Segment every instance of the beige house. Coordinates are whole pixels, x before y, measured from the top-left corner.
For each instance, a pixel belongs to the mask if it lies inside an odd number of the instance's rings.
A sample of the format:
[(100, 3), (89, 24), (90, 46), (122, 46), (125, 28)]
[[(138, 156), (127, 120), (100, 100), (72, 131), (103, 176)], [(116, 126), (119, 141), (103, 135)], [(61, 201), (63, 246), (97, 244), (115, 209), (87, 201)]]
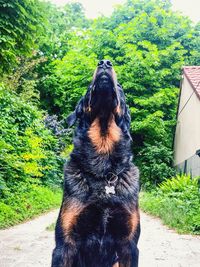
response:
[(193, 176), (200, 176), (200, 66), (187, 66), (183, 68), (183, 79), (182, 79), (177, 116), (177, 122), (175, 135), (174, 146), (174, 164), (181, 172), (189, 173)]

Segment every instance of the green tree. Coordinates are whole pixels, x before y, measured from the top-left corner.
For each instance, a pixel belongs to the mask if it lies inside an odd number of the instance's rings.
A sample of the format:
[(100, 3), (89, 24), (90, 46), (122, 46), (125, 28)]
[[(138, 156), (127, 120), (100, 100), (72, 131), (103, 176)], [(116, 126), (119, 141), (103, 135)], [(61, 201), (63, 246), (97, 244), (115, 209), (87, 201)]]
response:
[(0, 74), (4, 71), (9, 71), (13, 69), (21, 57), (31, 55), (34, 49), (37, 48), (37, 40), (43, 32), (43, 27), (45, 20), (44, 12), (42, 3), (37, 0), (13, 0), (9, 1), (5, 0), (1, 0), (0, 3), (0, 63), (1, 61), (0, 70)]
[[(124, 89), (132, 117), (131, 130), (133, 141), (133, 150), (136, 157), (136, 161), (140, 168), (143, 183), (150, 181), (154, 184), (169, 176), (173, 173), (172, 164), (172, 150), (173, 136), (176, 120), (176, 112), (182, 65), (188, 64), (200, 64), (200, 28), (198, 23), (195, 27), (188, 18), (172, 10), (170, 1), (154, 0), (129, 0), (123, 5), (118, 7), (110, 17), (101, 17), (92, 21), (85, 18), (83, 7), (77, 3), (68, 4), (63, 7), (57, 7), (49, 3), (40, 3), (35, 0), (31, 1), (17, 1), (6, 3), (1, 0), (3, 19), (5, 13), (10, 23), (2, 22), (2, 28), (9, 29), (3, 31), (0, 55), (3, 59), (2, 69), (13, 70), (16, 60), (20, 60), (20, 64), (14, 71), (12, 79), (4, 78), (4, 82), (15, 90), (21, 99), (35, 103), (51, 114), (55, 114), (60, 118), (66, 117), (74, 108), (79, 98), (83, 95), (91, 81), (97, 61), (103, 58), (108, 58), (113, 62), (120, 82)], [(158, 170), (153, 160), (153, 156), (162, 167)], [(10, 34), (12, 23), (14, 34)], [(43, 26), (46, 32), (41, 34)], [(31, 58), (27, 56), (32, 52)], [(25, 42), (21, 42), (23, 37)]]
[(86, 29), (90, 24), (89, 20), (85, 18), (83, 7), (80, 3), (69, 3), (62, 7), (58, 7), (54, 5), (49, 2), (44, 3), (44, 7), (45, 13), (47, 19), (46, 28), (46, 34), (40, 37), (40, 44), (39, 48), (41, 53), (50, 60), (53, 60), (57, 58), (62, 58), (69, 49), (69, 42), (79, 29)]
[[(88, 29), (84, 28), (74, 31), (72, 37), (68, 43), (68, 51), (62, 59), (55, 60), (52, 64), (52, 72), (45, 80), (42, 85), (46, 105), (51, 112), (58, 112), (61, 117), (67, 115), (74, 107), (76, 102), (86, 89), (91, 79), (91, 73), (97, 59), (108, 58), (112, 60), (118, 75), (118, 80), (123, 86), (132, 115), (131, 132), (133, 139), (133, 150), (136, 156), (136, 160), (141, 169), (142, 181), (146, 182), (150, 179), (154, 184), (173, 174), (172, 165), (172, 146), (178, 96), (178, 89), (181, 76), (181, 69), (184, 64), (197, 64), (199, 59), (199, 49), (200, 45), (199, 32), (199, 24), (195, 28), (189, 19), (176, 12), (172, 11), (170, 1), (152, 0), (130, 0), (115, 10), (110, 18), (101, 17), (93, 22)], [(159, 163), (162, 167), (159, 172), (156, 168), (152, 168), (152, 156), (160, 157)], [(156, 147), (161, 150), (158, 154)], [(161, 157), (162, 153), (167, 157)]]
[[(64, 113), (69, 112), (69, 109), (66, 105), (66, 99), (70, 96), (69, 91), (70, 87), (69, 83), (73, 83), (73, 79), (77, 74), (72, 75), (73, 71), (73, 65), (80, 64), (79, 68), (83, 71), (82, 76), (86, 72), (86, 68), (84, 73), (84, 67), (81, 67), (81, 61), (78, 57), (79, 50), (73, 51), (73, 45), (75, 41), (80, 43), (80, 49), (84, 46), (79, 41), (79, 37), (83, 36), (91, 22), (85, 17), (82, 5), (78, 3), (69, 3), (62, 7), (57, 7), (49, 3), (46, 3), (46, 15), (49, 22), (47, 25), (46, 34), (41, 38), (40, 47), (40, 57), (46, 58), (36, 68), (37, 78), (37, 88), (40, 93), (41, 106), (45, 109), (47, 109), (49, 113), (56, 114), (60, 116)], [(60, 59), (61, 63), (63, 58), (66, 68), (62, 68), (68, 82), (64, 82), (64, 78), (60, 79), (61, 78), (57, 73), (58, 71), (56, 66)], [(69, 98), (67, 101), (67, 106), (73, 107), (74, 103)], [(80, 89), (79, 96), (83, 93), (83, 89)], [(82, 79), (80, 70), (79, 72), (79, 78)], [(69, 66), (65, 64), (69, 59)], [(84, 51), (82, 57), (85, 58)], [(67, 75), (67, 70), (69, 71), (69, 75)], [(70, 80), (73, 75), (72, 82)], [(78, 83), (74, 86), (79, 86)], [(75, 101), (77, 100), (77, 95)]]
[(1, 85), (0, 88), (0, 122), (1, 126), (0, 135), (0, 194), (6, 188), (12, 187), (13, 184), (28, 180), (31, 178), (38, 179), (44, 184), (52, 184), (52, 178), (54, 184), (60, 184), (62, 177), (62, 171), (61, 164), (62, 160), (59, 153), (57, 153), (58, 147), (59, 145), (58, 140), (49, 130), (45, 128), (44, 122), (44, 114), (36, 107), (30, 103), (28, 103), (21, 99), (16, 93)]

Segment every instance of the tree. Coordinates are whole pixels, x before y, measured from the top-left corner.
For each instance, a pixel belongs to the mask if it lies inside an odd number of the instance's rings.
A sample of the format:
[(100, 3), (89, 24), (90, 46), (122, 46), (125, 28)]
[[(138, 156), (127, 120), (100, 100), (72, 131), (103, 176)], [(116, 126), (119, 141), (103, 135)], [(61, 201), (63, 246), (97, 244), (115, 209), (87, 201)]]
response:
[(58, 7), (54, 5), (49, 2), (44, 3), (45, 14), (47, 18), (46, 31), (45, 35), (40, 37), (40, 44), (39, 48), (41, 53), (50, 60), (53, 60), (59, 58), (61, 59), (67, 52), (70, 48), (69, 46), (69, 42), (74, 35), (77, 29), (85, 29), (89, 26), (90, 22), (86, 18), (84, 14), (83, 7), (80, 3), (69, 3), (62, 7)]
[[(0, 4), (1, 11), (0, 18), (0, 24), (2, 33), (0, 37), (0, 58), (2, 62), (0, 73), (4, 70), (14, 72), (11, 79), (4, 79), (5, 83), (14, 89), (22, 99), (32, 102), (40, 95), (40, 99), (34, 103), (51, 114), (55, 114), (60, 118), (65, 118), (74, 108), (79, 98), (83, 95), (91, 81), (93, 72), (98, 61), (103, 58), (108, 58), (113, 62), (119, 81), (124, 89), (132, 117), (131, 128), (131, 133), (133, 140), (133, 149), (136, 161), (140, 168), (143, 184), (150, 180), (153, 185), (173, 174), (172, 163), (172, 152), (173, 134), (176, 121), (176, 112), (182, 65), (188, 64), (200, 64), (200, 24), (194, 26), (188, 18), (172, 10), (170, 1), (154, 0), (129, 0), (123, 5), (117, 8), (110, 17), (103, 17), (93, 20), (89, 20), (85, 18), (83, 7), (77, 3), (68, 4), (63, 7), (57, 7), (49, 3), (41, 3), (36, 0), (14, 1), (7, 2), (2, 0)], [(20, 64), (16, 67), (17, 60)]]
[(45, 22), (45, 18), (43, 9), (43, 5), (37, 0), (10, 0), (12, 1), (1, 0), (0, 3), (0, 59), (1, 63), (0, 68), (0, 73), (10, 71), (15, 67), (21, 56), (27, 56), (32, 54), (33, 50), (37, 48), (37, 41), (38, 37), (42, 34), (43, 30), (43, 26)]

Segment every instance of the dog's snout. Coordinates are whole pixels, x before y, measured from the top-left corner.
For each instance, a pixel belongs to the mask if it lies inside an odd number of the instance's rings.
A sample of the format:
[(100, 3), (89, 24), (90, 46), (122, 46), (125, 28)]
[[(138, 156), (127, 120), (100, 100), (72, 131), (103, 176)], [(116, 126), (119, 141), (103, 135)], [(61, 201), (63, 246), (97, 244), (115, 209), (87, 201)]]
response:
[(107, 60), (106, 62), (107, 66), (112, 67), (112, 65), (111, 61)]
[(107, 60), (101, 60), (100, 62), (99, 60), (98, 67), (100, 67), (105, 69), (109, 68), (112, 68), (112, 64), (111, 61)]
[(98, 66), (103, 66), (104, 62), (102, 59), (100, 62), (99, 60)]

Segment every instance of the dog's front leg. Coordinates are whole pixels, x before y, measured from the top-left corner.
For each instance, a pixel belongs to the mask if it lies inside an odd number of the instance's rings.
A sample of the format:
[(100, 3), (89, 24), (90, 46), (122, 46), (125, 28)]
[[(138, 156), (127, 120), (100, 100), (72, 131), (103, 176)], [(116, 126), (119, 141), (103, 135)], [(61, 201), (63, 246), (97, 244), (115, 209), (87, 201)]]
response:
[(138, 267), (139, 251), (135, 242), (136, 241), (129, 241), (129, 242), (121, 244), (118, 247), (117, 252), (119, 259), (119, 267)]
[(71, 199), (62, 203), (61, 209), (57, 220), (55, 233), (56, 235), (56, 247), (53, 252), (52, 261), (52, 267), (72, 267), (73, 265), (74, 260), (77, 254), (77, 246), (76, 242), (73, 237), (73, 227), (76, 225), (77, 219), (79, 215), (83, 208), (83, 204), (76, 199)]
[(53, 252), (52, 259), (52, 263), (51, 267), (72, 267), (76, 253), (76, 249), (73, 245), (69, 244), (64, 244), (64, 245), (60, 247), (56, 247)]

